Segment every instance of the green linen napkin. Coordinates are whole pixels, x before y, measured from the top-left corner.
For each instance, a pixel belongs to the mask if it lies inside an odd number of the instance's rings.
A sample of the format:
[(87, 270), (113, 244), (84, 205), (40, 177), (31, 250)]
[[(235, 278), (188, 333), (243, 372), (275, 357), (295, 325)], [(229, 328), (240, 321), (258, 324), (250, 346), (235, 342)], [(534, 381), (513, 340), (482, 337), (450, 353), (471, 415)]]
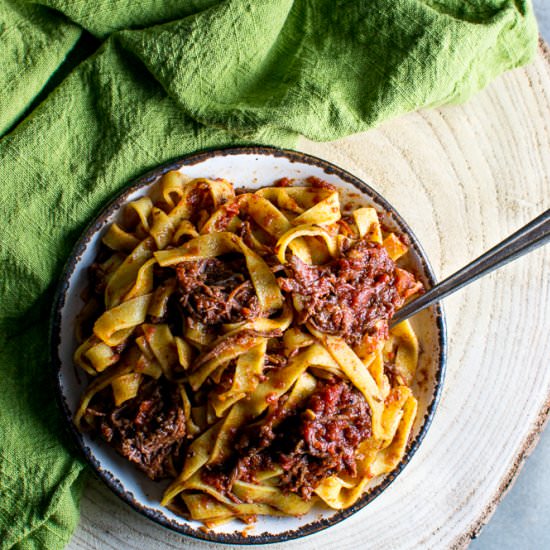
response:
[(536, 51), (537, 29), (528, 0), (372, 0), (368, 1), (304, 0), (37, 0), (33, 2), (0, 0), (0, 547), (62, 549), (76, 525), (84, 464), (70, 452), (49, 380), (48, 319), (53, 290), (67, 255), (82, 229), (104, 202), (133, 178), (159, 164), (200, 149), (253, 142), (293, 147), (300, 133), (314, 140), (329, 140), (368, 129), (388, 118), (423, 107), (463, 101), (501, 72), (529, 61)]

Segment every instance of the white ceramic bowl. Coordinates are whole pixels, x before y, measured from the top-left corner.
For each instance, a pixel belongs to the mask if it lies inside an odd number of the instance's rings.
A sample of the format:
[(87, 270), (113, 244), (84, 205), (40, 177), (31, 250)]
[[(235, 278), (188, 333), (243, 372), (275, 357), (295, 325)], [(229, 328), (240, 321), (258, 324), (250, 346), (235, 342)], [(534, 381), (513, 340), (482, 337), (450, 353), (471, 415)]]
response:
[(243, 523), (234, 521), (209, 531), (201, 530), (199, 522), (186, 520), (160, 506), (160, 499), (167, 482), (153, 482), (101, 440), (95, 440), (78, 432), (71, 421), (86, 383), (86, 376), (75, 368), (72, 358), (76, 347), (74, 332), (75, 319), (84, 304), (79, 296), (87, 284), (87, 269), (95, 259), (104, 230), (116, 219), (124, 205), (147, 193), (149, 189), (165, 172), (176, 169), (191, 177), (224, 178), (239, 186), (257, 188), (270, 185), (281, 177), (296, 178), (319, 177), (346, 190), (350, 199), (357, 204), (374, 206), (382, 215), (383, 222), (391, 229), (408, 235), (412, 243), (407, 267), (413, 270), (428, 289), (436, 281), (425, 254), (413, 233), (396, 211), (373, 189), (347, 172), (325, 161), (302, 153), (265, 147), (242, 147), (195, 154), (158, 168), (137, 180), (112, 201), (91, 224), (77, 243), (67, 263), (59, 285), (54, 304), (51, 331), (52, 356), (59, 401), (68, 426), (84, 455), (99, 477), (118, 495), (139, 512), (153, 520), (180, 533), (204, 540), (236, 544), (261, 544), (298, 538), (321, 530), (341, 521), (362, 508), (388, 487), (409, 461), (424, 437), (430, 424), (442, 389), (446, 355), (446, 337), (444, 317), (440, 306), (436, 305), (418, 314), (412, 321), (421, 346), (419, 365), (413, 390), (420, 404), (408, 450), (396, 469), (372, 484), (369, 492), (350, 508), (340, 511), (317, 507), (301, 518), (259, 517), (257, 523), (243, 535)]

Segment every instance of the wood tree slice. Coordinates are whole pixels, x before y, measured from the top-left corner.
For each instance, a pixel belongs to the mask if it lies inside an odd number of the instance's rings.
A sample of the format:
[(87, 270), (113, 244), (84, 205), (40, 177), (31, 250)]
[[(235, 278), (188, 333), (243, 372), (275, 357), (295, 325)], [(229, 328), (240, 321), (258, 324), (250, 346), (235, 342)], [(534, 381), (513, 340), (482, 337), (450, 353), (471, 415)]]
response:
[[(329, 530), (302, 540), (269, 548), (363, 549), (463, 548), (482, 527), (514, 479), (543, 428), (550, 409), (550, 250), (540, 249), (446, 299), (449, 340), (449, 357), (444, 393), (433, 424), (421, 448), (395, 483), (361, 512)], [(317, 144), (303, 140), (298, 148), (338, 164), (370, 183), (398, 209), (421, 240), (439, 277), (447, 276), (550, 206), (550, 71), (548, 50), (542, 44), (537, 59), (530, 66), (503, 75), (465, 105), (418, 112), (387, 123), (372, 131), (332, 143)], [(68, 548), (72, 549), (215, 548), (171, 532), (140, 516), (95, 479), (90, 481), (83, 497), (81, 522)]]

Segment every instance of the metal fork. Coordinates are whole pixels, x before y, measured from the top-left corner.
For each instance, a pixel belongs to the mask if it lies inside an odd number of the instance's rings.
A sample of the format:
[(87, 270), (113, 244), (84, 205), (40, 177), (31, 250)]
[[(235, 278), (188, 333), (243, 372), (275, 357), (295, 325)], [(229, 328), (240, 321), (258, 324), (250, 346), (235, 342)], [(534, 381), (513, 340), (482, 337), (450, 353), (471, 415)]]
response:
[(435, 286), (424, 294), (413, 300), (397, 311), (391, 321), (390, 326), (394, 326), (434, 303), (439, 301), (463, 287), (485, 275), (549, 242), (550, 238), (550, 208), (526, 225), (473, 261)]

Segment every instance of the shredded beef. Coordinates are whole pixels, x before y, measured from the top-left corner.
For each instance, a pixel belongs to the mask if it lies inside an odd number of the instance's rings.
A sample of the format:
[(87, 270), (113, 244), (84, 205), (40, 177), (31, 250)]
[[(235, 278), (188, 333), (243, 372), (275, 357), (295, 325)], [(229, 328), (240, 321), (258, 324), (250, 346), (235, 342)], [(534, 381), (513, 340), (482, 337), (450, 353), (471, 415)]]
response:
[(292, 256), (286, 269), (287, 277), (278, 279), (280, 289), (301, 299), (303, 306), (298, 322), (302, 323), (309, 322), (320, 331), (341, 336), (351, 345), (357, 345), (365, 336), (381, 330), (387, 330), (387, 322), (410, 294), (416, 292), (419, 287), (411, 274), (397, 267), (383, 247), (377, 243), (361, 240), (343, 255), (324, 265), (307, 265), (296, 256)]
[(201, 480), (206, 484), (214, 488), (221, 493), (230, 495), (231, 479), (223, 467), (218, 465), (207, 465), (200, 470)]
[(116, 408), (109, 393), (100, 394), (101, 403), (94, 403), (92, 413), (101, 417), (98, 428), (101, 436), (123, 456), (135, 464), (153, 480), (175, 476), (173, 458), (180, 458), (186, 432), (184, 412), (178, 390), (165, 381), (150, 380), (141, 384), (139, 394)]
[(355, 475), (356, 471), (355, 452), (359, 444), (371, 435), (371, 422), (370, 411), (364, 397), (347, 382), (333, 380), (325, 383), (318, 383), (318, 388), (309, 400), (305, 413), (301, 415), (301, 423), (289, 439), (293, 441), (293, 448), (288, 452), (280, 453), (279, 462), (284, 471), (282, 483), (290, 491), (299, 493), (302, 497), (309, 498), (313, 490), (323, 479), (344, 471), (351, 475)]
[(255, 475), (259, 472), (272, 470), (274, 466), (274, 461), (268, 453), (262, 452), (253, 452), (245, 455), (238, 460), (237, 464), (232, 477), (247, 482), (254, 483), (258, 481)]
[(331, 378), (327, 381), (318, 381), (317, 387), (301, 411), (288, 411), (282, 398), (260, 425), (244, 432), (235, 446), (240, 455), (236, 468), (235, 477), (253, 482), (255, 473), (277, 463), (283, 468), (282, 487), (287, 490), (308, 499), (321, 481), (329, 476), (344, 472), (354, 475), (356, 471), (355, 451), (361, 442), (371, 435), (371, 421), (370, 410), (363, 396), (348, 382)]
[(256, 317), (260, 314), (259, 302), (252, 284), (250, 280), (244, 259), (240, 258), (228, 261), (223, 261), (217, 258), (211, 258), (202, 260), (183, 262), (177, 266), (177, 273), (181, 294), (181, 303), (185, 313), (208, 326), (224, 323), (233, 323)]
[[(275, 429), (290, 415), (296, 415), (296, 411), (292, 411), (285, 407), (286, 400), (288, 399), (288, 395), (284, 395), (276, 401), (260, 424), (254, 424), (246, 428), (241, 434), (236, 444), (236, 448), (240, 453), (242, 459), (247, 462), (255, 455), (259, 454), (266, 449), (272, 444), (276, 437)], [(269, 395), (267, 399), (269, 402)]]

